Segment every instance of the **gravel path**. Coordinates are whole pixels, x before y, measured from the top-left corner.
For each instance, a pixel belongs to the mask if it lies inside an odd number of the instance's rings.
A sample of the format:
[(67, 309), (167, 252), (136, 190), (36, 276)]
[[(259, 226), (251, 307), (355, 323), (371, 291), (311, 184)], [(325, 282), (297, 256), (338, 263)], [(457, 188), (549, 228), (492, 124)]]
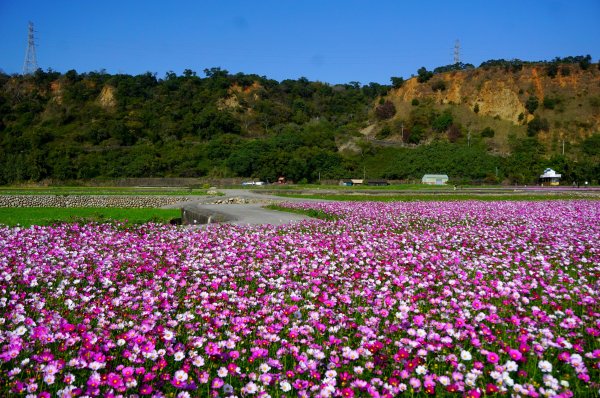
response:
[[(307, 201), (307, 199), (287, 198), (264, 194), (242, 189), (219, 189), (225, 196), (213, 197), (204, 197), (200, 198), (196, 201), (182, 203), (178, 206), (167, 206), (170, 207), (181, 207), (186, 210), (208, 217), (219, 222), (227, 223), (237, 225), (256, 225), (260, 224), (281, 225), (293, 222), (297, 222), (310, 219), (310, 217), (293, 213), (271, 210), (264, 207), (269, 204), (273, 203), (289, 201)], [(221, 200), (225, 201), (231, 198), (236, 201), (243, 200), (251, 203), (238, 204), (240, 203), (213, 204), (214, 200)]]

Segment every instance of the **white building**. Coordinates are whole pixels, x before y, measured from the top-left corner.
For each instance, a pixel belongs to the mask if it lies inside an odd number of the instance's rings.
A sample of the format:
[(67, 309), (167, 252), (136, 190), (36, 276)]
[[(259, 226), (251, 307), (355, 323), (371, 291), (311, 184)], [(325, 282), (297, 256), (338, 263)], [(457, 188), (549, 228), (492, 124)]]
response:
[(561, 176), (561, 174), (557, 174), (553, 169), (549, 168), (546, 168), (541, 176), (540, 174), (540, 181), (542, 185), (546, 184), (551, 185), (559, 185)]
[(444, 185), (448, 182), (449, 178), (447, 175), (435, 174), (425, 174), (422, 178), (422, 182), (423, 184), (436, 185)]

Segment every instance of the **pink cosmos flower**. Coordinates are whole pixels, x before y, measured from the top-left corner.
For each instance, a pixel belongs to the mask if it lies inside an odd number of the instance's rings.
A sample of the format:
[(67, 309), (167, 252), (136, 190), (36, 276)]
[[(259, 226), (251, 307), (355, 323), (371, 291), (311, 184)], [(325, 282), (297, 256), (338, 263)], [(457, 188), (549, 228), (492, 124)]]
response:
[(109, 386), (116, 388), (121, 387), (123, 384), (123, 380), (121, 376), (115, 373), (112, 372), (108, 374), (107, 378), (107, 382)]
[(211, 383), (211, 388), (215, 389), (219, 389), (220, 388), (224, 385), (224, 381), (221, 379), (217, 377), (213, 379)]
[(515, 349), (510, 349), (508, 353), (512, 360), (519, 361), (521, 358), (522, 360), (522, 353), (519, 351)]
[(499, 355), (493, 352), (488, 352), (487, 356), (486, 357), (487, 361), (494, 364), (498, 363), (499, 359)]

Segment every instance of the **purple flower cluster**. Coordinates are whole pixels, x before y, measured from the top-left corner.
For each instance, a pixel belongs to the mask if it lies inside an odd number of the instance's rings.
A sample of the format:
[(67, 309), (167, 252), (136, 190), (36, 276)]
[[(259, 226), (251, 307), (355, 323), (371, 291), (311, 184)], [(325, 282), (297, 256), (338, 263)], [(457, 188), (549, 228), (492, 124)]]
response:
[(337, 216), (337, 221), (310, 221), (280, 227), (215, 225), (203, 230), (151, 224), (136, 227), (96, 224), (22, 228), (0, 228), (0, 395), (39, 397), (98, 397), (285, 396), (388, 397), (400, 394), (464, 396), (593, 396), (600, 388), (600, 201), (516, 202), (469, 202), (427, 203), (333, 203), (285, 204), (291, 208), (315, 209)]

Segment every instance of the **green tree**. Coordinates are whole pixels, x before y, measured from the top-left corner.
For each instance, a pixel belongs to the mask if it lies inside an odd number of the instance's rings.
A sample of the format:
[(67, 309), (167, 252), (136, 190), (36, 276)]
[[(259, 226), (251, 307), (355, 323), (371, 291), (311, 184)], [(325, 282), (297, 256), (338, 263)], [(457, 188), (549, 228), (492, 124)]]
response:
[(391, 77), (390, 79), (392, 83), (392, 87), (397, 89), (401, 87), (404, 83), (404, 79), (401, 77)]
[(481, 132), (481, 137), (484, 138), (490, 138), (494, 137), (495, 133), (495, 132), (492, 128), (488, 127), (485, 127)]
[(447, 130), (453, 123), (453, 119), (454, 121), (452, 114), (450, 110), (445, 110), (443, 113), (436, 117), (432, 124), (432, 128), (437, 132), (443, 132)]
[(539, 103), (539, 101), (537, 97), (535, 96), (530, 96), (526, 102), (525, 107), (530, 114), (533, 114), (538, 107)]
[(546, 73), (548, 77), (555, 78), (558, 73), (558, 67), (557, 63), (552, 62), (546, 66)]
[(581, 142), (580, 147), (583, 153), (591, 157), (600, 158), (600, 133), (596, 132), (598, 133), (593, 134), (589, 137), (585, 139)]
[(433, 72), (429, 71), (424, 67), (422, 67), (418, 69), (417, 74), (418, 72), (417, 80), (419, 83), (423, 83), (428, 81), (429, 80), (433, 77)]
[(591, 64), (591, 56), (588, 54), (579, 61), (579, 65), (582, 70), (587, 70)]
[(528, 123), (527, 128), (527, 135), (530, 137), (535, 137), (539, 132), (540, 131), (548, 131), (549, 129), (549, 123), (547, 119), (536, 116)]

